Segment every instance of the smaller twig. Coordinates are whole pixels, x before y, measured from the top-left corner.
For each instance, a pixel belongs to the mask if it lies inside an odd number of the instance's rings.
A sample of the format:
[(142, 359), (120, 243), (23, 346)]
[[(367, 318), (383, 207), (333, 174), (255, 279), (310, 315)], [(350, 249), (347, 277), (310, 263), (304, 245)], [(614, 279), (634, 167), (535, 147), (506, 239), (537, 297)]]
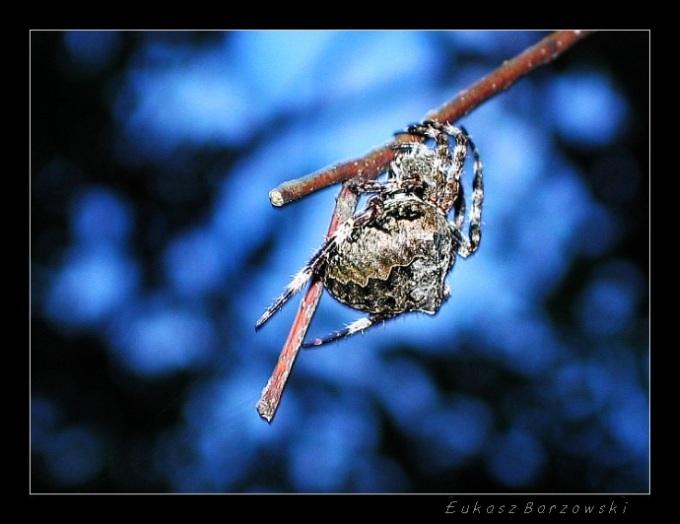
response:
[[(283, 391), (323, 291), (323, 283), (319, 280), (313, 279), (302, 301), (273, 373), (263, 391), (257, 406), (257, 411), (267, 422), (271, 422), (278, 408)], [(344, 184), (337, 199), (327, 236), (328, 237), (333, 234), (339, 225), (353, 215), (358, 201), (358, 196), (349, 189), (348, 185)]]
[(263, 391), (257, 406), (257, 411), (267, 422), (271, 422), (277, 410), (285, 386), (317, 306), (323, 290), (323, 284), (319, 279), (312, 282), (300, 305), (299, 309), (273, 372)]

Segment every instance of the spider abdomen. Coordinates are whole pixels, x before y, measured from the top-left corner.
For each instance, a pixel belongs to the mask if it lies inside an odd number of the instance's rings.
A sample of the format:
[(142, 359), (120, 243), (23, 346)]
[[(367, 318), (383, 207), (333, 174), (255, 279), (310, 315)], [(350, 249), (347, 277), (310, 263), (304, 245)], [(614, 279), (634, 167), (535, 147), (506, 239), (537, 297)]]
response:
[(448, 289), (444, 280), (454, 263), (457, 244), (451, 227), (444, 213), (435, 206), (412, 196), (402, 196), (385, 200), (383, 213), (356, 228), (330, 252), (325, 268), (321, 276), (325, 286), (331, 295), (341, 302), (356, 309), (374, 314), (398, 314), (411, 311), (418, 311), (434, 314), (448, 296)]

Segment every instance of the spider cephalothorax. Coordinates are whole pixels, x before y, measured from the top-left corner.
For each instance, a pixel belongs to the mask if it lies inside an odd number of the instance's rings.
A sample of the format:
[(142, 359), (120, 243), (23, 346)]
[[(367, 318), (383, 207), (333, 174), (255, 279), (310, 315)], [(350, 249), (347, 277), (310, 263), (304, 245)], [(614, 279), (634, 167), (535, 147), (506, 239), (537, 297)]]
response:
[[(419, 311), (434, 315), (451, 293), (445, 281), (458, 255), (466, 257), (477, 250), (481, 237), (481, 220), (483, 196), (482, 164), (477, 150), (465, 130), (457, 128), (448, 123), (427, 121), (407, 128), (403, 133), (434, 139), (434, 148), (418, 141), (395, 145), (395, 157), (388, 169), (386, 182), (354, 180), (350, 185), (356, 192), (373, 194), (362, 211), (342, 223), (256, 323), (256, 329), (262, 326), (293, 294), (297, 293), (312, 276), (321, 279), (328, 292), (340, 302), (370, 314), (325, 338), (317, 339), (305, 345), (318, 345), (364, 330), (377, 323), (407, 312)], [(461, 232), (465, 216), (465, 201), (461, 179), (469, 146), (473, 150), (474, 166), (468, 236)], [(456, 140), (452, 151), (449, 136)]]

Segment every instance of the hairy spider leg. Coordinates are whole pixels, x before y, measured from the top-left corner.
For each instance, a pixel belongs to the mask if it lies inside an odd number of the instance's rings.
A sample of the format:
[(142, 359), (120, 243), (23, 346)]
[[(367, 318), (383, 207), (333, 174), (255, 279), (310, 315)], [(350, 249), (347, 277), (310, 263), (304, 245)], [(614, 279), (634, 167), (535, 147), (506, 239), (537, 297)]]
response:
[(464, 222), (466, 206), (465, 199), (465, 194), (463, 185), (461, 184), (458, 189), (458, 191), (454, 201), (453, 209), (454, 215), (454, 220), (449, 221), (452, 227), (457, 231), (461, 231)]
[(460, 181), (462, 176), (467, 156), (467, 152), (470, 142), (470, 138), (465, 128), (456, 128), (446, 123), (443, 127), (443, 131), (454, 138), (456, 142), (452, 156), (453, 161), (449, 168), (447, 175), (447, 182), (445, 186), (444, 197), (445, 201), (452, 207), (454, 207), (458, 198), (462, 198), (463, 191), (463, 187)]
[(294, 295), (299, 292), (323, 263), (325, 254), (330, 250), (333, 245), (332, 241), (327, 241), (312, 257), (308, 263), (295, 275), (284, 291), (265, 311), (255, 324), (255, 330), (259, 330), (274, 314), (278, 312), (289, 299)]
[[(456, 204), (461, 187), (460, 180), (462, 176), (467, 155), (467, 151), (470, 138), (464, 127), (458, 128), (447, 122), (443, 123), (426, 119), (423, 123), (409, 126), (403, 133), (421, 136), (427, 138), (432, 138), (435, 142), (440, 167), (442, 168), (444, 182), (442, 192), (438, 197), (437, 205), (447, 214)], [(450, 150), (449, 136), (454, 137), (456, 144), (452, 154)]]
[[(383, 181), (355, 179), (350, 182), (350, 188), (357, 193), (371, 193), (384, 196), (399, 193), (405, 193), (421, 186), (422, 182), (419, 178), (405, 179), (402, 172), (394, 162), (388, 167), (388, 179)], [(427, 149), (424, 145), (417, 143), (409, 143), (407, 144), (402, 144), (392, 147), (396, 150), (404, 150), (413, 151), (417, 145)]]
[[(474, 176), (472, 184), (472, 194), (471, 198), (472, 202), (469, 215), (469, 226), (467, 239), (461, 232), (461, 242), (458, 249), (458, 254), (464, 258), (472, 254), (478, 249), (481, 239), (482, 206), (484, 197), (483, 180), (483, 165), (477, 147), (468, 135), (468, 142), (472, 150), (474, 159)], [(461, 224), (453, 223), (454, 226), (459, 232), (462, 225), (462, 218), (464, 214), (465, 204), (463, 202), (460, 214), (456, 219), (460, 218)], [(459, 191), (462, 197), (462, 184)]]
[(326, 262), (330, 252), (343, 242), (355, 227), (359, 227), (379, 214), (382, 203), (377, 197), (368, 201), (365, 209), (359, 214), (348, 219), (339, 226), (335, 232), (312, 256), (307, 264), (294, 276), (284, 291), (265, 311), (255, 324), (255, 331), (259, 330), (272, 316), (278, 312), (289, 299), (300, 291), (313, 275), (318, 273)]
[(396, 189), (396, 185), (389, 180), (385, 182), (374, 180), (353, 179), (349, 183), (350, 189), (356, 193), (370, 193), (383, 194), (392, 192)]
[[(441, 175), (437, 185), (439, 189), (435, 204), (447, 214), (456, 205), (458, 197), (459, 181), (462, 175), (467, 151), (467, 145), (466, 136), (457, 129), (451, 126), (445, 129), (443, 125), (434, 128), (434, 122), (430, 121), (425, 123), (432, 127), (429, 134), (434, 139), (438, 161), (438, 170)], [(457, 140), (452, 156), (450, 148), (449, 136), (453, 136)]]
[[(454, 219), (451, 223), (453, 228), (458, 232), (460, 239), (458, 254), (465, 258), (476, 251), (481, 241), (482, 204), (484, 195), (483, 186), (483, 166), (478, 149), (464, 127), (456, 128), (447, 122), (443, 123), (429, 120), (419, 124), (415, 124), (408, 127), (402, 132), (434, 139), (441, 158), (448, 163), (449, 153), (447, 135), (451, 136), (457, 141), (453, 153), (453, 162), (450, 166), (450, 171), (447, 177), (447, 187), (445, 197), (445, 205), (450, 205), (448, 209), (454, 208)], [(465, 204), (463, 193), (463, 187), (460, 182), (467, 154), (468, 145), (472, 149), (474, 160), (474, 176), (472, 186), (472, 204), (470, 209), (468, 238), (462, 234), (461, 229), (464, 219)]]
[(348, 325), (343, 329), (335, 332), (323, 338), (317, 338), (310, 342), (306, 342), (302, 344), (302, 347), (307, 348), (317, 347), (349, 336), (358, 332), (362, 332), (380, 322), (383, 322), (397, 316), (394, 314), (381, 314), (361, 318)]

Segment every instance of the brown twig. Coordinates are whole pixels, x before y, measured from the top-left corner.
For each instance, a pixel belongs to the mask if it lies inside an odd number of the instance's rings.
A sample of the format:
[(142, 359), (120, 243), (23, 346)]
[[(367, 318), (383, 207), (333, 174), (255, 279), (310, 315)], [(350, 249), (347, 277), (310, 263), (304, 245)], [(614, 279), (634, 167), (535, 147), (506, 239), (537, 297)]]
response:
[[(428, 113), (424, 120), (454, 122), (491, 97), (507, 88), (520, 78), (540, 66), (552, 61), (564, 51), (587, 35), (587, 31), (558, 31), (548, 36), (513, 59), (508, 61), (437, 110)], [(345, 162), (292, 181), (285, 182), (269, 193), (271, 204), (281, 206), (327, 186), (357, 177), (367, 179), (374, 178), (383, 172), (394, 157), (393, 144), (422, 138), (400, 135), (394, 141), (369, 153), (360, 159)], [(323, 283), (318, 280), (313, 280), (302, 301), (273, 373), (263, 391), (257, 406), (258, 414), (270, 423), (277, 410), (286, 383), (323, 291)], [(346, 183), (343, 187), (338, 197), (327, 236), (331, 236), (339, 224), (354, 214), (358, 196), (350, 190)]]
[[(558, 31), (549, 35), (514, 58), (504, 62), (501, 66), (467, 89), (459, 93), (458, 96), (441, 107), (427, 114), (424, 120), (434, 120), (453, 123), (490, 98), (509, 87), (519, 79), (535, 69), (554, 60), (563, 52), (589, 34), (589, 31)], [(273, 206), (282, 206), (327, 186), (357, 177), (373, 179), (383, 172), (394, 157), (393, 145), (401, 141), (413, 141), (414, 137), (400, 135), (397, 139), (359, 158), (331, 166), (306, 176), (283, 183), (268, 194)]]
[[(323, 290), (323, 283), (319, 280), (313, 280), (301, 303), (296, 316), (273, 373), (263, 391), (257, 406), (257, 410), (261, 417), (271, 423), (278, 407), (282, 393), (319, 301)], [(344, 184), (337, 200), (327, 235), (327, 238), (334, 233), (339, 224), (351, 217), (354, 213), (358, 199), (357, 195)]]

